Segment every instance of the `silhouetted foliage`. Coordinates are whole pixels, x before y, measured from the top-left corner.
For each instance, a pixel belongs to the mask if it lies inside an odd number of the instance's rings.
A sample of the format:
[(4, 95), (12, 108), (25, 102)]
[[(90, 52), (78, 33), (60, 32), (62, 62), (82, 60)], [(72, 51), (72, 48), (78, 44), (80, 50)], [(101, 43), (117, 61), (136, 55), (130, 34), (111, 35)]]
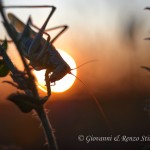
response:
[[(44, 110), (44, 104), (48, 99), (47, 95), (43, 98), (40, 97), (37, 90), (35, 82), (35, 79), (31, 71), (31, 69), (27, 63), (22, 53), (20, 43), (17, 38), (15, 32), (10, 24), (6, 18), (4, 10), (7, 6), (6, 7), (2, 5), (2, 1), (0, 1), (0, 12), (3, 19), (3, 23), (9, 36), (10, 36), (16, 47), (19, 53), (25, 69), (25, 71), (21, 71), (17, 69), (17, 67), (13, 64), (11, 60), (7, 54), (7, 40), (6, 38), (0, 46), (0, 57), (1, 55), (0, 64), (0, 77), (4, 77), (8, 75), (9, 71), (12, 79), (12, 81), (4, 81), (2, 82), (10, 84), (13, 86), (22, 91), (21, 92), (14, 93), (8, 96), (7, 99), (12, 102), (24, 113), (28, 113), (32, 111), (34, 109), (39, 117), (41, 121), (46, 134), (45, 134), (47, 138), (48, 146), (51, 150), (57, 150), (57, 146), (51, 125), (46, 114)], [(25, 6), (15, 6), (19, 8)], [(31, 6), (31, 8), (33, 7), (35, 6)], [(36, 7), (40, 7), (42, 6), (38, 6)]]

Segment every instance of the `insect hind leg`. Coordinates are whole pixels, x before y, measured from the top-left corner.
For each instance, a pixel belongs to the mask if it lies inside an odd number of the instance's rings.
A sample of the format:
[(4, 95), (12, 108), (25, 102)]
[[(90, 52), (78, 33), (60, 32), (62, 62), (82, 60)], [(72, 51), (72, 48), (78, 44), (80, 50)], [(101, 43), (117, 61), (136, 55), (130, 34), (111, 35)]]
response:
[(68, 26), (66, 25), (60, 25), (62, 26), (58, 26), (44, 30), (48, 32), (49, 31), (55, 30), (61, 28), (63, 29), (51, 40), (51, 43), (54, 43), (57, 39), (57, 38), (63, 34), (68, 28)]
[(29, 17), (26, 25), (25, 26), (25, 27), (20, 37), (19, 36), (19, 41), (20, 41), (25, 37), (30, 37), (31, 31), (30, 27), (31, 21), (31, 17)]
[[(45, 42), (43, 46), (43, 47), (38, 54), (38, 56), (31, 59), (32, 60), (37, 61), (41, 59), (47, 50), (50, 40), (50, 35), (48, 33), (44, 32), (45, 33), (42, 33), (47, 35), (47, 40), (46, 41), (42, 39), (42, 35), (41, 38), (41, 39), (42, 40), (38, 42), (40, 45), (41, 41), (42, 41), (43, 42)], [(29, 51), (29, 56), (33, 57), (32, 56), (32, 54), (36, 52), (36, 50), (37, 46), (35, 49), (30, 49), (33, 51)], [(39, 30), (40, 30), (37, 26), (33, 24), (31, 17), (30, 18), (30, 25), (34, 27)], [(34, 41), (33, 41), (31, 45), (33, 44), (34, 46)], [(38, 36), (37, 39), (38, 41)], [(36, 45), (37, 43), (35, 43)], [(35, 40), (36, 41), (36, 38)]]
[[(28, 53), (29, 51), (29, 56), (33, 56), (31, 55), (34, 54), (40, 45), (43, 38), (42, 36), (43, 36), (45, 29), (47, 24), (54, 12), (56, 8), (55, 8), (53, 5), (52, 10), (48, 16), (42, 27), (41, 27), (39, 31), (36, 35), (31, 44)], [(46, 47), (46, 46), (48, 42), (49, 39), (50, 41), (50, 37), (48, 34), (48, 37), (44, 47)], [(43, 49), (41, 50), (43, 50), (42, 54), (44, 54), (44, 52), (45, 48)]]
[(50, 71), (47, 69), (45, 73), (45, 80), (47, 89), (47, 93), (48, 97), (51, 95), (51, 91), (50, 82), (49, 75), (51, 71)]
[[(30, 22), (34, 25), (32, 26), (36, 28), (40, 30), (39, 31), (37, 35), (35, 36), (37, 37), (41, 37), (45, 31), (46, 25), (47, 27), (48, 22), (52, 16), (54, 12), (56, 9), (56, 7), (52, 6), (52, 8), (51, 6), (52, 10), (48, 16), (42, 27), (40, 29), (32, 23), (32, 21)], [(46, 32), (45, 34), (47, 34)]]
[[(30, 19), (30, 25), (34, 27), (36, 29), (40, 31), (41, 29), (34, 24), (32, 20), (31, 16), (29, 17)], [(50, 40), (50, 36), (47, 32), (43, 31), (43, 34), (47, 35), (47, 36)]]

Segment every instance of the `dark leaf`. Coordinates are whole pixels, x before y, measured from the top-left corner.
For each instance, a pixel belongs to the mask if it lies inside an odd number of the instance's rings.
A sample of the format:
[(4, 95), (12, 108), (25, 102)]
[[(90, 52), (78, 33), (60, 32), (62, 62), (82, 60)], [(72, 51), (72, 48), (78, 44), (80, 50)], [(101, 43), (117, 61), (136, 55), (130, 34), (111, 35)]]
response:
[(4, 40), (2, 44), (3, 49), (7, 50), (8, 47), (7, 40)]
[[(3, 59), (0, 59), (0, 77), (4, 77), (8, 75), (9, 71), (10, 71), (5, 62)], [(4, 40), (2, 44), (3, 45), (1, 45), (4, 50), (7, 50), (7, 40)]]
[(4, 77), (7, 76), (10, 70), (9, 69), (4, 61), (5, 60), (0, 59), (0, 77)]
[(38, 100), (33, 97), (29, 96), (25, 94), (17, 93), (15, 93), (10, 95), (6, 98), (16, 104), (20, 109), (21, 111), (25, 113), (29, 113), (32, 109), (36, 109), (39, 105), (37, 102), (37, 101)]

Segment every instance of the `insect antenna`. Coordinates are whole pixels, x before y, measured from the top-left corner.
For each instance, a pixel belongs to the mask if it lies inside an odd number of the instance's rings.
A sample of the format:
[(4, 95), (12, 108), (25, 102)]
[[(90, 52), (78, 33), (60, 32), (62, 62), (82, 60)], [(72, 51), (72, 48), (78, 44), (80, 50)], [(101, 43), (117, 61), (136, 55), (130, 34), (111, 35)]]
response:
[(95, 59), (88, 61), (80, 65), (75, 68), (70, 69), (73, 70), (74, 70), (79, 68), (89, 63), (93, 62), (98, 61), (98, 59)]
[[(102, 107), (100, 103), (93, 92), (91, 91), (93, 90), (89, 89), (89, 87), (79, 78), (75, 75), (73, 73), (69, 72), (69, 74), (73, 75), (76, 79), (82, 83), (88, 92), (91, 97), (92, 97), (95, 102), (99, 112), (100, 112), (107, 126), (110, 131), (111, 133), (112, 131), (112, 129), (108, 120)], [(83, 66), (85, 64), (84, 62)]]

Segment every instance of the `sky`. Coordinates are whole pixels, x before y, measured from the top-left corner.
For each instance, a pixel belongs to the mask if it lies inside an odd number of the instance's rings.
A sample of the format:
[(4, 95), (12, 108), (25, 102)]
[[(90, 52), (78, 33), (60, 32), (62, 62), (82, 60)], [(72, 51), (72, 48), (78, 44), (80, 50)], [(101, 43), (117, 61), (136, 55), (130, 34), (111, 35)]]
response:
[[(116, 134), (138, 135), (149, 134), (150, 120), (147, 112), (144, 112), (145, 100), (149, 98), (150, 80), (148, 72), (140, 68), (140, 66), (150, 66), (150, 42), (143, 39), (149, 37), (150, 25), (150, 12), (143, 9), (150, 5), (150, 1), (144, 0), (110, 0), (38, 0), (14, 0), (5, 0), (4, 5), (39, 5), (43, 4), (54, 5), (57, 9), (46, 28), (64, 24), (69, 25), (69, 29), (54, 43), (55, 47), (62, 49), (69, 53), (75, 60), (78, 65), (93, 59), (98, 59), (98, 62), (94, 62), (78, 69), (78, 77), (85, 82), (90, 90), (94, 92), (99, 101), (102, 105)], [(46, 107), (50, 110), (49, 116), (55, 129), (59, 144), (61, 149), (86, 149), (94, 148), (96, 150), (101, 148), (105, 149), (106, 145), (97, 143), (88, 145), (79, 143), (76, 138), (78, 134), (93, 134), (102, 135), (109, 134), (106, 127), (103, 122), (92, 99), (85, 88), (80, 82), (76, 81), (73, 87), (66, 92), (58, 94), (52, 92), (51, 101), (47, 103)], [(42, 131), (37, 129), (38, 121), (32, 118), (31, 114), (27, 115), (22, 114), (17, 107), (5, 100), (9, 93), (15, 92), (17, 90), (9, 85), (3, 84), (1, 89), (0, 116), (1, 121), (0, 129), (0, 133), (4, 133), (0, 137), (0, 145), (18, 145), (27, 149), (32, 149), (42, 147), (43, 137)], [(40, 27), (49, 13), (48, 9), (35, 10), (27, 9), (18, 10), (6, 10), (6, 12), (12, 12), (25, 23), (29, 15), (31, 15), (35, 24)], [(137, 148), (141, 149), (147, 147), (142, 143), (139, 144), (129, 143), (126, 145), (119, 144), (119, 147), (126, 149)], [(17, 53), (14, 46), (10, 44), (9, 53), (13, 61), (17, 66), (19, 61), (16, 57)], [(5, 31), (3, 25), (0, 25), (0, 29), (1, 38), (5, 38)], [(116, 144), (107, 144), (111, 147)], [(0, 81), (6, 80), (3, 77)], [(27, 134), (31, 134), (30, 139)], [(16, 121), (18, 127), (16, 128)]]

